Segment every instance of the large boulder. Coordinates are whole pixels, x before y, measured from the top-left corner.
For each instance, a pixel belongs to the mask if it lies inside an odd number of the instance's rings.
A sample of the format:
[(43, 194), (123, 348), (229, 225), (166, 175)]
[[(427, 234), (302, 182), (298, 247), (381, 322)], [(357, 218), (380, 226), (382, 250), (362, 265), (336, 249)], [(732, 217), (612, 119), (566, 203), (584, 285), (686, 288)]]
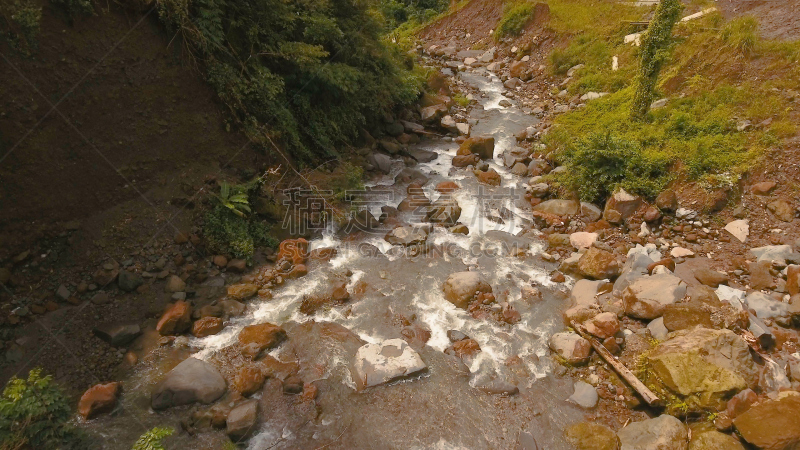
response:
[(569, 364), (578, 365), (587, 362), (592, 352), (592, 347), (589, 341), (583, 338), (576, 333), (570, 332), (560, 332), (551, 336), (549, 343), (550, 349)]
[(665, 414), (655, 418), (632, 423), (617, 432), (621, 445), (619, 450), (686, 450), (688, 446), (688, 429), (681, 421), (670, 415)]
[(673, 332), (668, 340), (661, 343), (648, 355), (648, 362), (653, 372), (664, 385), (676, 394), (688, 399), (689, 407), (716, 407), (728, 395), (745, 389), (755, 384), (758, 376), (758, 368), (750, 354), (750, 349), (746, 342), (730, 330), (714, 330), (702, 328)]
[(357, 386), (361, 389), (385, 383), (396, 379), (414, 374), (426, 369), (427, 367), (417, 352), (410, 347), (407, 342), (401, 339), (390, 339), (378, 344), (367, 344), (359, 348), (356, 353), (353, 366), (353, 373)]
[(665, 307), (680, 300), (686, 295), (687, 285), (678, 277), (668, 273), (649, 276), (643, 276), (634, 280), (623, 293), (624, 312), (630, 316), (642, 319), (655, 319), (662, 315)]
[(467, 139), (462, 143), (459, 149), (459, 155), (477, 154), (481, 159), (493, 159), (494, 155), (495, 139), (493, 136), (475, 136)]
[(446, 225), (453, 225), (457, 223), (461, 215), (462, 210), (456, 200), (449, 196), (443, 196), (431, 205), (428, 209), (426, 216), (427, 220), (433, 223), (440, 223)]
[(87, 390), (82, 396), (78, 405), (78, 413), (86, 419), (90, 419), (98, 414), (111, 411), (116, 404), (119, 393), (121, 389), (121, 383), (115, 382), (96, 385)]
[(457, 307), (464, 309), (474, 300), (479, 293), (492, 293), (492, 286), (484, 279), (482, 275), (476, 272), (465, 272), (452, 273), (445, 282), (443, 286), (444, 296), (446, 300), (452, 303)]
[(793, 391), (786, 391), (779, 394), (776, 399), (766, 399), (752, 406), (745, 412), (734, 419), (734, 425), (744, 439), (748, 442), (764, 450), (794, 450), (800, 448), (800, 393)]
[(581, 422), (570, 426), (565, 429), (564, 434), (568, 442), (574, 446), (578, 450), (619, 450), (619, 440), (613, 430), (603, 425), (592, 422)]
[(197, 402), (208, 404), (220, 398), (226, 392), (226, 382), (218, 370), (213, 365), (195, 358), (188, 358), (171, 370), (153, 392), (151, 398), (151, 407), (156, 410), (161, 410), (176, 406), (191, 404)]
[(535, 211), (539, 211), (560, 216), (569, 216), (578, 214), (580, 210), (580, 203), (574, 200), (552, 199), (543, 202), (537, 205), (532, 209)]
[(267, 350), (275, 347), (284, 341), (287, 336), (285, 331), (282, 327), (269, 323), (260, 324), (247, 326), (242, 329), (238, 336), (238, 342), (242, 355), (255, 360), (263, 350)]
[(226, 432), (233, 442), (237, 442), (246, 439), (257, 430), (258, 400), (247, 400), (235, 406), (230, 412), (226, 420)]
[(577, 268), (578, 274), (584, 277), (597, 280), (606, 279), (614, 279), (620, 275), (621, 271), (621, 266), (613, 253), (595, 247), (591, 247), (578, 259)]
[(140, 335), (142, 334), (141, 329), (138, 324), (110, 323), (99, 325), (92, 330), (93, 334), (113, 346), (119, 347), (128, 344)]
[(428, 233), (426, 229), (419, 227), (408, 226), (402, 227), (403, 226), (395, 228), (386, 234), (384, 238), (387, 242), (393, 245), (410, 246), (424, 243), (427, 239)]
[(611, 223), (620, 223), (624, 220), (632, 216), (644, 203), (641, 197), (635, 196), (628, 193), (620, 187), (607, 201), (603, 215), (604, 219)]
[(160, 319), (156, 326), (156, 329), (162, 336), (180, 334), (188, 330), (191, 324), (192, 305), (185, 301), (179, 300), (170, 306)]
[(712, 430), (703, 431), (696, 434), (693, 429), (691, 441), (689, 443), (688, 450), (745, 450), (743, 445), (735, 438), (727, 434)]

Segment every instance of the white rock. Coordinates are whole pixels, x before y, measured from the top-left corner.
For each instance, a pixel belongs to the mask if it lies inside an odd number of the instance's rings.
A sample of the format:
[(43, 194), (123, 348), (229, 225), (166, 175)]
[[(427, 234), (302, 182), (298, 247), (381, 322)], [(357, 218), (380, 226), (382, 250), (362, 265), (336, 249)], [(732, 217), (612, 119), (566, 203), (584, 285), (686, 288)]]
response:
[(684, 248), (680, 247), (676, 247), (671, 250), (670, 255), (674, 258), (687, 257), (691, 257), (695, 255), (691, 250)]
[(588, 248), (598, 239), (598, 233), (581, 232), (577, 232), (570, 235), (570, 243), (575, 249)]
[(477, 59), (473, 58), (468, 58), (464, 59), (464, 65), (469, 66), (471, 66), (477, 62)]
[(567, 400), (585, 409), (590, 409), (595, 407), (598, 401), (598, 395), (596, 390), (591, 384), (581, 381), (577, 381), (574, 385), (574, 394)]
[(354, 365), (354, 374), (357, 384), (361, 389), (385, 383), (398, 378), (414, 374), (428, 368), (417, 352), (410, 347), (403, 339), (390, 339), (378, 344), (367, 344), (359, 348), (356, 353)]
[(665, 107), (668, 102), (668, 98), (662, 98), (651, 103), (650, 108), (651, 109), (653, 110), (658, 109)]
[(775, 263), (776, 262), (782, 265), (785, 265), (787, 257), (792, 254), (792, 247), (789, 245), (775, 245), (773, 246), (765, 246), (751, 249), (750, 252), (757, 258), (757, 262), (766, 261)]
[(744, 219), (732, 221), (723, 228), (727, 231), (741, 242), (744, 243), (749, 235), (749, 225), (748, 220)]
[(457, 131), (458, 129), (459, 134), (467, 136), (470, 134), (470, 127), (468, 124), (464, 123), (457, 123), (456, 125)]
[(722, 301), (727, 301), (734, 307), (740, 311), (744, 310), (746, 295), (747, 292), (724, 285), (720, 285), (715, 292), (718, 298)]
[(650, 235), (650, 231), (646, 223), (644, 221), (641, 225), (639, 234), (638, 235), (639, 238), (644, 238)]
[(676, 217), (680, 219), (689, 219), (689, 220), (693, 219), (697, 216), (697, 212), (693, 210), (686, 208), (681, 207), (677, 209), (676, 213)]

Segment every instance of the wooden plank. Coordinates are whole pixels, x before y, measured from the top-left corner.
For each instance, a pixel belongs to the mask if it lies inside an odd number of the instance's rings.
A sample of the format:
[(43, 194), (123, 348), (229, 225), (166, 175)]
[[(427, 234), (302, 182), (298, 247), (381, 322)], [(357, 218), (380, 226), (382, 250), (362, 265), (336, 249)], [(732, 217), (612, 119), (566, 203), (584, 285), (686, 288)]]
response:
[(573, 323), (572, 326), (581, 336), (589, 341), (595, 350), (615, 371), (621, 377), (640, 395), (645, 402), (654, 407), (662, 406), (662, 400), (657, 396), (646, 386), (626, 367), (613, 356), (598, 340), (593, 337), (580, 325)]

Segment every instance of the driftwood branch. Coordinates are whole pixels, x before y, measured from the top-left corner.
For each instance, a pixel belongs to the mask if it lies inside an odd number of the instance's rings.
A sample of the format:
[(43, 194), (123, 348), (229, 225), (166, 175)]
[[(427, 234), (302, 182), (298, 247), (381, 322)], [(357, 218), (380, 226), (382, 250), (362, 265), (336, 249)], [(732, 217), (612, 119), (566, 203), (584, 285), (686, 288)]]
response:
[(595, 350), (615, 371), (622, 378), (643, 398), (645, 402), (654, 407), (662, 406), (662, 400), (657, 396), (646, 386), (626, 367), (613, 356), (598, 340), (593, 337), (580, 325), (573, 323), (572, 326), (581, 336), (589, 341)]

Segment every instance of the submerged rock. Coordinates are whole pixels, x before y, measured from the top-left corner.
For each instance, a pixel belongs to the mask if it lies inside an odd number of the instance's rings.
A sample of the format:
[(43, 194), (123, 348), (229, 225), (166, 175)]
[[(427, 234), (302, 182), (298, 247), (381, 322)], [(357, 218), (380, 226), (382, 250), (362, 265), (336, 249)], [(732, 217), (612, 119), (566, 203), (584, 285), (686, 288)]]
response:
[(204, 361), (193, 358), (188, 358), (171, 370), (153, 392), (151, 398), (151, 407), (156, 410), (161, 410), (176, 406), (191, 404), (197, 402), (207, 404), (216, 400), (226, 392), (226, 382), (216, 367)]
[(378, 344), (367, 344), (358, 349), (356, 353), (353, 368), (355, 381), (360, 389), (378, 385), (403, 377), (415, 374), (427, 368), (425, 364), (417, 352), (410, 347), (407, 342), (401, 339), (390, 339)]
[(260, 353), (264, 350), (270, 349), (278, 345), (286, 339), (286, 333), (282, 327), (269, 323), (261, 323), (263, 324), (251, 325), (243, 328), (238, 336), (238, 342), (242, 355), (251, 359), (256, 359)]
[(230, 412), (226, 420), (226, 431), (229, 437), (235, 442), (245, 439), (251, 435), (257, 430), (256, 424), (258, 412), (258, 400), (247, 400), (234, 407)]

